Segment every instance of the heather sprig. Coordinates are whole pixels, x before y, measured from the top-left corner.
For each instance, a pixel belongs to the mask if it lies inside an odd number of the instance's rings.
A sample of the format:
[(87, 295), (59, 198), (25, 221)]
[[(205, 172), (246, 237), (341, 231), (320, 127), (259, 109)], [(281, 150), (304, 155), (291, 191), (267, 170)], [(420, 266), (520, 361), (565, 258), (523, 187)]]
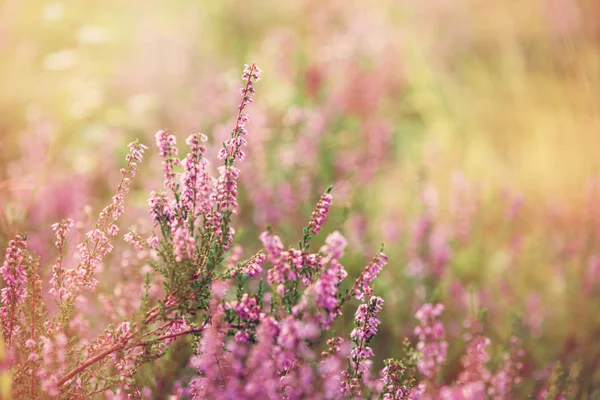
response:
[(4, 262), (0, 269), (4, 282), (6, 286), (1, 290), (1, 298), (0, 317), (2, 320), (2, 331), (7, 344), (10, 348), (14, 336), (19, 333), (18, 316), (20, 307), (25, 301), (27, 291), (26, 268), (26, 263), (28, 258), (26, 237), (19, 235), (9, 242), (5, 255)]
[(445, 339), (445, 329), (439, 318), (444, 309), (443, 304), (437, 304), (433, 305), (428, 303), (422, 306), (415, 314), (420, 323), (413, 331), (419, 340), (415, 349), (422, 354), (417, 364), (418, 371), (425, 377), (425, 384), (429, 387), (435, 387), (436, 383), (436, 379), (441, 370), (442, 364), (446, 361), (448, 344)]
[[(384, 299), (374, 294), (375, 281), (389, 261), (382, 246), (347, 291), (342, 289), (348, 273), (342, 264), (345, 248), (352, 246), (339, 230), (328, 234), (319, 250), (310, 250), (311, 241), (322, 231), (333, 200), (330, 186), (320, 198), (298, 243), (288, 246), (270, 227), (257, 238), (263, 248), (245, 259), (234, 234), (239, 210), (238, 182), (247, 139), (248, 104), (253, 102), (260, 71), (254, 64), (245, 66), (235, 126), (217, 156), (222, 162), (216, 179), (211, 176), (204, 143), (208, 138), (200, 132), (187, 137), (188, 153), (180, 160), (175, 136), (162, 129), (155, 134), (157, 149), (162, 159), (165, 190), (151, 192), (148, 202), (152, 232), (132, 226), (122, 237), (130, 246), (118, 257), (108, 257), (120, 243), (111, 239), (120, 231), (116, 223), (124, 210), (124, 200), (146, 147), (136, 142), (130, 144), (120, 182), (110, 205), (103, 209), (96, 223), (77, 247), (75, 267), (67, 269), (67, 233), (76, 223), (68, 218), (53, 225), (58, 253), (48, 284), (57, 309), (45, 308), (38, 262), (29, 252), (25, 236), (19, 235), (9, 243), (1, 273), (7, 286), (2, 289), (0, 313), (3, 338), (15, 354), (11, 359), (14, 395), (26, 398), (87, 398), (99, 395), (114, 399), (162, 396), (140, 385), (139, 369), (179, 352), (177, 342), (193, 353), (186, 369), (177, 370), (173, 387), (163, 391), (194, 399), (244, 399), (269, 398), (290, 400), (308, 398), (341, 399), (413, 399), (453, 398), (478, 399), (486, 393), (495, 398), (506, 398), (520, 378), (523, 354), (518, 341), (514, 341), (503, 365), (494, 374), (488, 369), (487, 340), (479, 334), (471, 338), (457, 382), (442, 382), (442, 368), (447, 356), (446, 330), (440, 319), (444, 306), (425, 304), (414, 314), (419, 321), (415, 351), (406, 341), (403, 359), (387, 359), (381, 371), (374, 371), (374, 341), (380, 329)], [(102, 293), (97, 296), (108, 325), (96, 332), (84, 315), (89, 310), (86, 295), (101, 285), (99, 272), (106, 261), (121, 260), (106, 266), (107, 275), (127, 277), (128, 284), (107, 282), (115, 294)], [(352, 331), (339, 334), (330, 331), (351, 301), (358, 302)]]
[(388, 359), (383, 362), (385, 366), (381, 372), (382, 390), (380, 395), (380, 399), (385, 400), (393, 400), (412, 399), (419, 398), (420, 393), (417, 384), (417, 371), (416, 362), (418, 358), (411, 346), (409, 341), (405, 338), (404, 345), (404, 356), (402, 360)]
[(373, 389), (370, 375), (372, 362), (371, 358), (374, 354), (372, 349), (369, 344), (376, 334), (378, 325), (381, 323), (377, 315), (381, 311), (384, 300), (376, 296), (372, 296), (367, 302), (360, 305), (356, 312), (354, 321), (356, 326), (350, 335), (354, 345), (349, 357), (349, 368), (344, 374), (344, 380), (342, 384), (342, 393), (352, 398), (365, 396), (363, 392), (365, 389)]

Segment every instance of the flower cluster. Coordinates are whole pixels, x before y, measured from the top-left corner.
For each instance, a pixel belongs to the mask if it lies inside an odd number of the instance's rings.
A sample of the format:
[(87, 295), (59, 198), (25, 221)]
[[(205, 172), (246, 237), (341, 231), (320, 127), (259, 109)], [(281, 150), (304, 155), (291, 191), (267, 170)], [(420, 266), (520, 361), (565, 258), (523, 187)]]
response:
[(0, 308), (0, 317), (2, 321), (2, 330), (5, 338), (10, 347), (12, 336), (16, 334), (18, 327), (15, 322), (15, 314), (19, 305), (24, 303), (26, 295), (26, 268), (25, 263), (28, 256), (27, 251), (27, 244), (26, 240), (23, 236), (17, 235), (14, 239), (10, 241), (6, 250), (4, 262), (0, 270), (3, 279), (6, 286), (0, 291), (0, 301), (2, 305)]
[(441, 369), (441, 365), (445, 362), (447, 354), (447, 343), (445, 340), (445, 330), (443, 324), (438, 320), (445, 307), (441, 304), (433, 305), (428, 303), (423, 305), (416, 313), (415, 316), (421, 324), (415, 328), (414, 332), (418, 336), (419, 340), (416, 348), (422, 355), (421, 359), (417, 362), (418, 371), (423, 374), (426, 379), (433, 382)]
[(388, 257), (382, 252), (376, 255), (358, 279), (355, 285), (354, 292), (355, 297), (360, 300), (364, 300), (366, 296), (371, 296), (373, 291), (370, 285), (384, 268), (388, 261)]
[[(403, 359), (386, 359), (383, 370), (374, 371), (374, 342), (381, 327), (380, 315), (385, 301), (374, 293), (374, 282), (389, 261), (382, 247), (350, 287), (344, 284), (348, 273), (341, 262), (348, 242), (339, 230), (331, 233), (318, 250), (310, 250), (311, 241), (322, 229), (332, 203), (331, 187), (322, 195), (297, 245), (288, 246), (269, 228), (259, 236), (263, 249), (244, 260), (240, 246), (234, 246), (233, 216), (238, 212), (237, 182), (241, 171), (233, 164), (245, 157), (247, 105), (253, 101), (260, 70), (254, 64), (244, 67), (242, 97), (235, 126), (218, 155), (222, 162), (217, 180), (210, 176), (203, 134), (192, 134), (186, 142), (190, 148), (183, 161), (179, 161), (176, 137), (161, 129), (156, 135), (156, 143), (163, 162), (165, 191), (152, 192), (148, 201), (152, 222), (141, 230), (134, 226), (122, 237), (129, 245), (119, 259), (119, 269), (111, 265), (107, 276), (127, 276), (132, 285), (114, 284), (114, 299), (104, 293), (98, 297), (108, 316), (106, 329), (94, 331), (85, 315), (101, 318), (90, 311), (86, 293), (100, 285), (97, 274), (117, 245), (110, 240), (118, 233), (117, 219), (124, 213), (124, 200), (146, 148), (137, 142), (131, 143), (118, 187), (110, 205), (103, 209), (96, 223), (75, 250), (76, 266), (68, 269), (67, 234), (76, 224), (70, 218), (53, 225), (58, 253), (48, 285), (55, 304), (49, 308), (44, 301), (37, 259), (30, 255), (25, 237), (20, 235), (9, 243), (0, 273), (4, 279), (0, 311), (3, 339), (15, 353), (11, 361), (14, 398), (89, 398), (99, 394), (111, 399), (165, 397), (160, 388), (138, 387), (140, 371), (145, 363), (151, 368), (161, 357), (178, 352), (180, 346), (190, 346), (188, 368), (180, 368), (170, 393), (183, 398), (200, 399), (399, 399), (480, 399), (487, 394), (498, 399), (510, 398), (514, 385), (519, 384), (523, 353), (515, 339), (502, 367), (494, 375), (488, 368), (487, 339), (477, 334), (469, 343), (456, 383), (441, 381), (442, 365), (446, 359), (445, 329), (440, 320), (443, 305), (424, 304), (415, 314), (420, 323), (414, 332), (418, 341), (414, 351), (407, 339)], [(331, 329), (353, 300), (359, 303), (354, 316), (354, 330), (333, 335)], [(177, 173), (175, 166), (182, 164), (184, 173)], [(112, 288), (112, 281), (101, 282)]]
[(64, 273), (63, 263), (64, 255), (64, 246), (66, 239), (66, 235), (70, 229), (72, 229), (74, 225), (74, 221), (69, 218), (58, 223), (53, 224), (52, 228), (56, 236), (55, 248), (56, 247), (59, 253), (55, 263), (52, 267), (53, 274), (50, 283), (52, 287), (49, 292), (53, 297), (58, 297), (61, 302), (66, 290), (63, 285)]
[(250, 259), (242, 266), (238, 269), (234, 268), (231, 273), (232, 277), (239, 273), (246, 274), (251, 278), (261, 273), (262, 271), (262, 266), (264, 262), (266, 257), (264, 253), (259, 253)]
[(329, 211), (329, 208), (332, 202), (332, 195), (328, 192), (323, 194), (316, 207), (312, 215), (312, 218), (307, 229), (311, 232), (316, 235), (319, 233)]
[(159, 149), (160, 155), (163, 159), (163, 171), (165, 178), (164, 184), (167, 189), (175, 189), (176, 181), (176, 175), (174, 171), (174, 167), (180, 164), (180, 160), (177, 158), (178, 150), (176, 146), (176, 141), (175, 136), (169, 135), (167, 131), (164, 130), (160, 130), (155, 134), (156, 144)]

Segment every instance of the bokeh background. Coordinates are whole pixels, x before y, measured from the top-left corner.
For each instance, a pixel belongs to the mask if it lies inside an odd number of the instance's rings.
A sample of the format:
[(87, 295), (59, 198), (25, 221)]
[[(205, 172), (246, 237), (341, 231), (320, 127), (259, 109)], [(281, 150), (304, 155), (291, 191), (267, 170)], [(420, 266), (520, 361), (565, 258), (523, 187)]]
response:
[[(250, 116), (248, 159), (242, 163), (241, 206), (236, 239), (248, 255), (259, 247), (258, 234), (269, 225), (292, 245), (297, 241), (321, 192), (333, 184), (334, 208), (325, 231), (341, 230), (350, 243), (343, 263), (354, 277), (384, 241), (391, 263), (375, 287), (386, 299), (384, 322), (375, 347), (379, 358), (400, 354), (402, 337), (411, 336), (416, 306), (428, 300), (445, 302), (451, 359), (457, 361), (463, 351), (463, 321), (486, 312), (485, 332), (498, 355), (512, 332), (518, 331), (527, 351), (525, 389), (532, 391), (558, 359), (575, 377), (581, 394), (592, 393), (599, 384), (600, 350), (600, 175), (600, 5), (591, 0), (429, 0), (232, 1), (82, 0), (73, 1), (5, 0), (0, 4), (0, 246), (17, 232), (28, 231), (30, 243), (46, 264), (51, 260), (53, 238), (50, 224), (68, 216), (86, 224), (112, 196), (127, 143), (136, 138), (153, 147), (155, 131), (166, 127), (182, 141), (191, 133), (207, 133), (214, 154), (232, 126), (243, 64), (255, 61), (264, 72)], [(159, 158), (151, 148), (128, 204), (128, 219), (121, 226), (146, 220), (146, 194), (161, 187)], [(444, 378), (456, 375), (459, 363), (450, 361)]]

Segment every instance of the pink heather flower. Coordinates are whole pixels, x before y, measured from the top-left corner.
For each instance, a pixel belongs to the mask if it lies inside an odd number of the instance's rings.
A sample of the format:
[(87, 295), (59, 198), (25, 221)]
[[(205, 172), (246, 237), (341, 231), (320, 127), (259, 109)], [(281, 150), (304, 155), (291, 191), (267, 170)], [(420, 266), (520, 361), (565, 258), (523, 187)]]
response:
[(174, 217), (174, 213), (173, 206), (171, 202), (164, 191), (158, 192), (151, 191), (148, 203), (150, 207), (149, 213), (152, 215), (155, 227), (162, 220), (166, 221), (170, 223)]
[(159, 149), (160, 155), (163, 159), (163, 171), (165, 179), (164, 183), (165, 187), (174, 190), (176, 189), (175, 184), (175, 177), (174, 166), (179, 165), (180, 161), (177, 157), (178, 151), (176, 144), (176, 140), (173, 135), (169, 135), (166, 130), (160, 130), (155, 134), (156, 144)]
[(255, 64), (251, 65), (246, 65), (242, 77), (246, 84), (240, 91), (242, 98), (241, 102), (238, 108), (239, 111), (235, 127), (231, 133), (230, 139), (224, 142), (224, 146), (219, 152), (218, 157), (222, 160), (226, 160), (226, 165), (230, 167), (235, 159), (243, 160), (245, 155), (241, 148), (246, 145), (246, 141), (244, 137), (247, 135), (246, 124), (248, 120), (248, 116), (243, 112), (246, 106), (254, 100), (255, 91), (253, 87), (253, 82), (260, 80), (260, 70)]
[(239, 269), (234, 269), (231, 273), (232, 277), (239, 273), (245, 274), (252, 278), (262, 272), (262, 266), (266, 257), (263, 253), (259, 253), (250, 259)]
[(64, 245), (68, 231), (74, 226), (74, 221), (70, 219), (66, 219), (58, 223), (53, 224), (52, 228), (55, 233), (56, 237), (55, 247), (57, 248), (59, 253), (55, 263), (52, 267), (52, 277), (50, 280), (51, 288), (48, 293), (54, 297), (58, 297), (62, 299), (66, 291), (63, 281), (64, 279), (64, 270), (62, 264), (64, 256)]
[(144, 152), (147, 147), (135, 141), (128, 145), (130, 152), (126, 157), (127, 167), (120, 170), (122, 178), (110, 205), (102, 210), (96, 223), (96, 228), (86, 234), (86, 241), (79, 244), (77, 248), (81, 261), (75, 270), (66, 271), (65, 286), (65, 295), (72, 299), (77, 298), (84, 286), (94, 290), (98, 282), (93, 276), (95, 272), (100, 266), (105, 256), (112, 251), (113, 247), (110, 243), (107, 234), (116, 234), (117, 228), (114, 224), (124, 211), (124, 196), (128, 193), (131, 182), (137, 168), (137, 163), (141, 161)]
[(377, 332), (377, 327), (380, 323), (376, 314), (382, 310), (383, 301), (380, 297), (372, 296), (367, 303), (364, 303), (359, 306), (355, 315), (355, 321), (356, 327), (351, 334), (352, 339), (355, 344), (350, 353), (349, 362), (349, 369), (342, 374), (342, 384), (341, 391), (346, 397), (355, 398), (362, 398), (362, 393), (361, 388), (363, 385), (369, 387), (375, 385), (371, 380), (371, 372), (372, 360), (369, 359), (374, 355), (372, 350), (368, 345)]
[(74, 225), (74, 221), (71, 219), (64, 219), (59, 223), (55, 223), (51, 226), (54, 232), (57, 240), (55, 243), (55, 247), (59, 249), (61, 248), (64, 242), (67, 233), (72, 229)]
[(99, 268), (104, 257), (112, 251), (113, 247), (110, 243), (108, 238), (104, 232), (98, 229), (94, 229), (86, 234), (87, 241), (76, 246), (81, 260), (81, 273), (84, 279), (81, 283), (86, 286), (92, 289), (96, 287), (97, 281), (91, 279), (92, 274)]
[(325, 256), (323, 262), (328, 262), (333, 259), (340, 260), (348, 243), (342, 234), (338, 231), (335, 231), (326, 237), (325, 244), (320, 248), (320, 253), (323, 253)]
[(5, 285), (0, 292), (0, 302), (2, 305), (0, 308), (0, 318), (2, 322), (2, 327), (3, 333), (9, 345), (16, 330), (15, 321), (16, 306), (23, 303), (25, 299), (27, 291), (25, 258), (27, 257), (27, 244), (26, 240), (23, 236), (17, 235), (14, 239), (9, 242), (6, 250), (4, 262), (0, 269)]
[(217, 203), (221, 212), (228, 211), (236, 215), (238, 211), (237, 194), (237, 179), (239, 176), (240, 170), (232, 166), (222, 166), (218, 168), (220, 175), (217, 181), (216, 192), (214, 195), (214, 199)]
[(106, 229), (106, 233), (110, 236), (116, 236), (118, 233), (119, 228), (114, 224), (112, 224)]
[(344, 365), (341, 359), (337, 354), (334, 354), (322, 360), (318, 367), (317, 373), (322, 377), (323, 383), (323, 391), (322, 395), (324, 399), (331, 400), (338, 399), (342, 399), (341, 386), (342, 382), (341, 378)]
[(9, 242), (6, 251), (3, 265), (0, 269), (0, 272), (6, 285), (1, 292), (1, 302), (6, 306), (13, 303), (20, 304), (24, 301), (26, 294), (26, 289), (25, 285), (26, 277), (24, 261), (27, 248), (27, 241), (21, 236), (17, 235), (14, 239)]
[(474, 382), (463, 385), (455, 386), (445, 386), (439, 389), (438, 398), (441, 400), (473, 400), (486, 399), (485, 383), (481, 382)]
[(406, 386), (403, 377), (407, 371), (404, 365), (393, 359), (384, 360), (386, 366), (380, 372), (381, 380), (382, 400), (411, 400), (421, 398), (422, 394), (419, 387), (408, 387)]
[[(142, 161), (142, 159), (144, 152), (147, 148), (145, 145), (141, 144), (136, 141), (129, 144), (128, 147), (130, 152), (126, 157), (127, 167), (120, 170), (122, 178), (121, 182), (119, 185), (110, 205), (104, 208), (100, 214), (98, 221), (99, 222), (98, 226), (109, 226), (109, 223), (116, 221), (124, 212), (124, 196), (128, 193), (132, 178), (136, 176), (137, 164)], [(111, 230), (115, 230), (111, 226)]]
[(130, 333), (131, 329), (131, 327), (130, 322), (126, 321), (124, 322), (122, 322), (117, 328), (117, 333), (118, 331), (121, 336), (126, 336)]
[(354, 294), (357, 299), (362, 301), (366, 298), (364, 297), (372, 295), (373, 291), (370, 285), (370, 283), (374, 280), (387, 264), (389, 258), (381, 251), (370, 263), (365, 269), (361, 275), (357, 280), (355, 287)]
[(189, 229), (186, 223), (179, 225), (175, 219), (171, 225), (171, 232), (173, 239), (173, 251), (177, 262), (181, 262), (185, 258), (192, 259), (194, 254), (195, 248), (195, 244), (194, 237), (190, 234)]
[(66, 347), (68, 342), (66, 337), (63, 333), (58, 333), (51, 339), (44, 336), (40, 336), (41, 351), (40, 358), (42, 362), (39, 368), (36, 372), (36, 376), (40, 382), (42, 391), (51, 397), (55, 397), (59, 395), (58, 381), (65, 374), (67, 367), (67, 361), (66, 357), (67, 349)]
[(150, 235), (152, 236), (148, 237), (146, 241), (148, 245), (149, 246), (154, 249), (158, 248), (160, 242), (159, 241), (158, 237), (155, 235)]
[(143, 251), (146, 247), (142, 238), (130, 231), (124, 235), (123, 239), (128, 243), (135, 247), (138, 251)]
[(192, 389), (193, 399), (220, 398), (216, 395), (225, 389), (225, 385), (227, 376), (227, 369), (225, 357), (223, 350), (223, 340), (224, 336), (220, 329), (220, 320), (214, 320), (211, 326), (205, 332), (203, 338), (199, 343), (197, 351), (198, 355), (193, 361), (193, 365), (201, 375), (193, 380), (190, 384)]
[(258, 321), (260, 317), (261, 310), (256, 297), (254, 296), (250, 296), (245, 292), (240, 300), (241, 301), (232, 301), (231, 306), (235, 311), (241, 319), (245, 320)]
[(325, 193), (321, 198), (312, 214), (311, 220), (308, 226), (309, 231), (316, 235), (318, 234), (327, 216), (330, 206), (332, 202), (332, 197), (330, 193)]
[(462, 362), (464, 369), (458, 377), (458, 384), (464, 384), (478, 382), (487, 382), (490, 378), (490, 374), (484, 365), (489, 361), (489, 357), (486, 351), (486, 347), (490, 344), (490, 340), (482, 336), (477, 336), (467, 345), (467, 354), (463, 357)]
[(438, 320), (445, 307), (441, 304), (433, 305), (429, 304), (425, 304), (415, 313), (415, 317), (419, 320), (420, 325), (415, 328), (414, 332), (418, 337), (417, 350), (421, 352), (421, 357), (417, 363), (417, 368), (425, 377), (428, 381), (433, 381), (439, 373), (441, 369), (441, 365), (445, 362), (447, 354), (447, 343), (445, 340), (445, 330), (443, 324)]
[(314, 300), (316, 306), (321, 312), (317, 315), (317, 319), (321, 326), (324, 330), (328, 329), (336, 318), (342, 313), (339, 307), (338, 294), (340, 282), (348, 275), (341, 264), (334, 260), (329, 268), (325, 270), (312, 286), (309, 292)]
[(204, 233), (211, 235), (216, 239), (220, 239), (222, 236), (222, 231), (221, 220), (222, 216), (221, 213), (215, 210), (212, 210), (204, 216)]
[(293, 249), (289, 251), (283, 251), (280, 255), (280, 259), (273, 263), (273, 268), (270, 269), (267, 274), (267, 281), (272, 285), (277, 283), (282, 284), (288, 281), (295, 281), (299, 276), (299, 272), (302, 267), (303, 260), (301, 251)]
[(274, 235), (269, 232), (265, 231), (259, 237), (264, 247), (266, 256), (273, 265), (279, 264), (281, 259), (281, 255), (285, 249), (282, 243), (280, 238), (276, 235)]
[(384, 301), (381, 297), (374, 296), (370, 298), (368, 303), (361, 304), (358, 308), (355, 315), (355, 324), (358, 326), (351, 332), (351, 337), (355, 342), (368, 341), (376, 335), (377, 331), (377, 327), (380, 323), (379, 319), (377, 318), (376, 313), (380, 312)]
[(211, 183), (207, 172), (208, 162), (203, 155), (206, 150), (206, 148), (200, 144), (209, 140), (204, 134), (197, 133), (189, 136), (186, 142), (190, 147), (189, 153), (183, 161), (183, 165), (185, 172), (183, 176), (183, 190), (181, 202), (186, 210), (193, 215), (205, 213), (210, 210), (210, 205)]
[(501, 369), (491, 378), (488, 393), (490, 397), (496, 400), (509, 400), (512, 396), (512, 391), (513, 387), (521, 382), (520, 374), (523, 367), (522, 359), (524, 355), (520, 340), (514, 336), (510, 340), (510, 348), (509, 353), (505, 355)]
[(229, 226), (227, 232), (227, 236), (224, 243), (223, 242), (223, 247), (224, 251), (228, 251), (233, 240), (235, 232), (235, 230), (233, 227)]
[(244, 388), (244, 398), (251, 399), (269, 399), (279, 397), (278, 389), (280, 385), (279, 380), (279, 370), (273, 357), (273, 353), (279, 349), (273, 345), (279, 335), (280, 329), (278, 322), (273, 318), (269, 316), (263, 316), (261, 320), (256, 332), (257, 344), (250, 349), (247, 360), (247, 370), (248, 372), (247, 383)]

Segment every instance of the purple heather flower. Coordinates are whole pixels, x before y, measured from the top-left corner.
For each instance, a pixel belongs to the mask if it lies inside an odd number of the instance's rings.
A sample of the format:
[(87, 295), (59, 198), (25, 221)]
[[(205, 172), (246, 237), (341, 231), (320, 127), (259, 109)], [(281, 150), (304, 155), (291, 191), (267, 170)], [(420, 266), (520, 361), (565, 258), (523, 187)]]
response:
[(179, 165), (180, 161), (177, 157), (178, 151), (176, 144), (176, 140), (173, 135), (169, 135), (166, 130), (160, 130), (155, 134), (156, 144), (159, 149), (160, 155), (163, 159), (163, 171), (165, 179), (165, 188), (175, 190), (175, 177), (174, 166)]
[(183, 191), (181, 200), (184, 208), (192, 215), (205, 213), (210, 210), (210, 196), (212, 192), (212, 183), (207, 173), (208, 161), (202, 156), (206, 149), (201, 143), (207, 141), (206, 135), (198, 133), (189, 136), (186, 142), (190, 147), (189, 152), (186, 157), (182, 162), (185, 172), (183, 176)]
[(55, 233), (56, 237), (55, 247), (58, 249), (59, 253), (55, 263), (52, 268), (52, 277), (50, 280), (51, 288), (49, 292), (52, 296), (62, 298), (66, 290), (63, 285), (64, 273), (63, 263), (64, 253), (63, 247), (66, 239), (66, 235), (70, 229), (74, 226), (74, 221), (70, 219), (66, 219), (58, 223), (53, 224), (52, 228)]
[(458, 383), (463, 384), (479, 382), (487, 382), (490, 378), (490, 374), (485, 365), (489, 359), (489, 355), (487, 354), (486, 347), (490, 344), (490, 340), (488, 338), (481, 336), (477, 336), (467, 345), (467, 354), (463, 357), (462, 361), (464, 369), (458, 378)]
[(6, 286), (1, 290), (0, 301), (2, 305), (0, 308), (0, 318), (2, 321), (2, 327), (4, 332), (4, 336), (10, 344), (11, 337), (15, 332), (14, 320), (15, 306), (24, 302), (26, 295), (26, 276), (25, 259), (27, 256), (27, 243), (24, 237), (17, 235), (14, 239), (9, 242), (6, 250), (4, 262), (0, 270), (2, 276)]
[(324, 254), (325, 256), (323, 260), (326, 263), (333, 259), (340, 260), (348, 243), (342, 234), (338, 231), (334, 231), (334, 232), (328, 235), (325, 241), (325, 244), (321, 247), (320, 252)]
[(312, 214), (311, 220), (308, 226), (309, 231), (316, 235), (318, 234), (327, 216), (330, 206), (332, 202), (332, 197), (330, 193), (325, 193), (321, 198)]
[(415, 313), (415, 317), (420, 321), (420, 325), (416, 327), (414, 332), (418, 336), (419, 340), (416, 349), (420, 351), (422, 356), (417, 363), (417, 368), (428, 380), (433, 381), (441, 369), (441, 365), (445, 362), (447, 353), (447, 343), (445, 340), (445, 332), (443, 324), (439, 321), (439, 317), (443, 311), (444, 308), (442, 304), (433, 305), (429, 304), (425, 304)]
[(222, 166), (218, 168), (220, 175), (217, 181), (216, 191), (214, 194), (214, 199), (220, 207), (220, 212), (228, 211), (236, 215), (238, 211), (237, 194), (237, 179), (239, 176), (240, 170), (232, 166)]
[(509, 353), (505, 355), (501, 369), (491, 378), (488, 393), (493, 399), (501, 400), (508, 399), (511, 397), (513, 386), (519, 384), (521, 380), (520, 373), (523, 368), (522, 359), (524, 355), (520, 340), (514, 336), (510, 340), (510, 348)]
[(232, 301), (231, 306), (235, 311), (241, 319), (254, 321), (258, 321), (260, 317), (261, 310), (256, 297), (254, 296), (250, 296), (245, 292), (240, 300), (241, 301)]
[(263, 244), (265, 251), (266, 255), (270, 262), (274, 265), (279, 263), (281, 259), (281, 254), (285, 249), (280, 239), (277, 235), (273, 235), (266, 231), (261, 234), (259, 238)]
[(181, 262), (184, 258), (191, 259), (193, 258), (195, 248), (195, 244), (194, 237), (190, 234), (188, 226), (187, 221), (182, 224), (177, 223), (175, 219), (171, 225), (171, 232), (173, 239), (173, 251), (177, 262)]
[(246, 124), (248, 120), (248, 116), (243, 111), (248, 104), (254, 101), (255, 90), (252, 83), (259, 80), (260, 70), (256, 65), (246, 65), (242, 77), (246, 84), (240, 91), (242, 98), (241, 102), (238, 108), (239, 112), (235, 127), (231, 134), (230, 138), (223, 144), (225, 145), (219, 152), (218, 157), (222, 160), (232, 159), (232, 161), (237, 159), (242, 160), (246, 157), (241, 148), (247, 143), (244, 137), (247, 134), (246, 129)]
[(232, 276), (235, 276), (236, 274), (241, 273), (248, 275), (249, 277), (253, 277), (262, 272), (262, 266), (266, 257), (263, 253), (259, 253), (250, 259), (239, 269), (234, 269), (231, 273)]
[(157, 225), (162, 220), (169, 222), (173, 221), (174, 215), (173, 206), (167, 195), (164, 191), (158, 192), (151, 191), (148, 203), (150, 207), (149, 213), (153, 216), (154, 225)]
[(309, 291), (314, 300), (316, 306), (321, 312), (317, 315), (317, 319), (324, 330), (328, 329), (336, 318), (342, 313), (339, 307), (338, 294), (340, 282), (348, 275), (341, 264), (334, 260), (329, 268), (322, 273), (318, 280), (314, 283)]
[(377, 255), (373, 259), (363, 272), (356, 282), (354, 294), (357, 299), (363, 301), (367, 295), (368, 296), (372, 295), (373, 291), (370, 284), (378, 275), (384, 268), (388, 261), (388, 257), (382, 251)]

